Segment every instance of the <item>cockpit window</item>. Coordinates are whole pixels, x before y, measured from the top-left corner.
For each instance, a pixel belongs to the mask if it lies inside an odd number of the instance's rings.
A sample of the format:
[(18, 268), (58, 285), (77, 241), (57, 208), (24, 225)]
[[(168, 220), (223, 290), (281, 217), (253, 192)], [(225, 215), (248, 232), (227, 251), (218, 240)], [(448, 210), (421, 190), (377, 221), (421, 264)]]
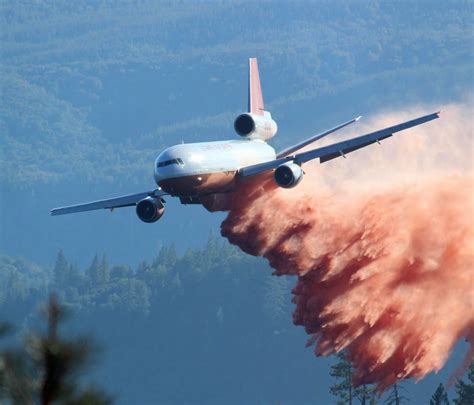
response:
[(183, 159), (178, 158), (177, 159), (173, 159), (160, 162), (158, 162), (157, 167), (163, 167), (168, 166), (173, 164), (177, 164), (182, 165), (184, 164), (182, 160)]

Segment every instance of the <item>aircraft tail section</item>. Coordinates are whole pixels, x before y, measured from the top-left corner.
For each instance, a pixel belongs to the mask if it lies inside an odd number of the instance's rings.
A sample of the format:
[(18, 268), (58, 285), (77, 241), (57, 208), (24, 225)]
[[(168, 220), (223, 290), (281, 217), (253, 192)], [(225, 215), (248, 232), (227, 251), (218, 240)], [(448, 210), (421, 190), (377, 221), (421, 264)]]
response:
[(260, 115), (264, 115), (264, 104), (260, 81), (258, 67), (258, 63), (256, 58), (249, 58), (249, 77), (248, 112), (252, 114)]
[(256, 139), (266, 141), (273, 137), (277, 132), (278, 128), (276, 123), (269, 112), (264, 110), (264, 105), (259, 74), (257, 58), (250, 58), (249, 63), (248, 103), (248, 112), (242, 113), (234, 120), (234, 130), (241, 136), (250, 139)]

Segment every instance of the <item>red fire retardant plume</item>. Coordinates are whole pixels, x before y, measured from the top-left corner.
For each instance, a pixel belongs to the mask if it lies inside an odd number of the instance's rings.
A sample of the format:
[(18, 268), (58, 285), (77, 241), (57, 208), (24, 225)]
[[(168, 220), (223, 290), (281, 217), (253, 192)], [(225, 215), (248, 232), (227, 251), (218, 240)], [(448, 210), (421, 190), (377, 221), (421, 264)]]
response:
[[(301, 184), (290, 190), (278, 188), (270, 176), (255, 178), (240, 186), (234, 196), (228, 216), (222, 224), (222, 234), (247, 253), (267, 258), (277, 275), (295, 275), (298, 281), (293, 291), (296, 306), (293, 316), (294, 324), (303, 326), (309, 335), (308, 346), (314, 346), (315, 354), (324, 356), (346, 348), (355, 369), (354, 384), (375, 383), (381, 391), (398, 380), (408, 378), (422, 379), (428, 372), (440, 370), (457, 341), (467, 339), (471, 348), (466, 360), (472, 357), (474, 342), (474, 291), (473, 274), (474, 252), (472, 149), (472, 127), (469, 121), (469, 106), (448, 106), (438, 121), (409, 131), (367, 149), (321, 165), (317, 163), (305, 166), (306, 174)], [(387, 115), (368, 124), (362, 131), (382, 127), (415, 115), (417, 111)]]

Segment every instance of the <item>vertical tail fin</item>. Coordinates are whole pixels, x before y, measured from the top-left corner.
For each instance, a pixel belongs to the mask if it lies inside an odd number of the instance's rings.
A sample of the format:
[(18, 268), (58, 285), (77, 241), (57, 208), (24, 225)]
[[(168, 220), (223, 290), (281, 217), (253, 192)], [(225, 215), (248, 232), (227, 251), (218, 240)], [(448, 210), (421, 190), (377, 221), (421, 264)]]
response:
[(249, 58), (249, 80), (248, 109), (250, 113), (258, 115), (264, 115), (264, 104), (259, 75), (258, 63), (256, 58)]

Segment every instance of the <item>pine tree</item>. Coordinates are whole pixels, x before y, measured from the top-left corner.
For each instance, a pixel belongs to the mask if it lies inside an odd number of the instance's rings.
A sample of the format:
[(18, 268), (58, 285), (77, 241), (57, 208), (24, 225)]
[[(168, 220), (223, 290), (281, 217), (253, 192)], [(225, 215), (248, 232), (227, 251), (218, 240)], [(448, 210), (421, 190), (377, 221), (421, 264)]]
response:
[(157, 267), (158, 265), (162, 265), (168, 268), (169, 268), (173, 267), (176, 263), (178, 259), (178, 256), (174, 243), (168, 246), (164, 246), (161, 248), (157, 258), (153, 264), (154, 267)]
[(90, 266), (89, 267), (86, 271), (86, 274), (88, 278), (89, 283), (93, 284), (91, 285), (95, 285), (97, 284), (99, 280), (99, 275), (98, 277), (100, 264), (99, 256), (96, 254), (93, 259)]
[(107, 258), (105, 254), (103, 254), (101, 262), (99, 268), (98, 275), (99, 281), (101, 284), (105, 284), (110, 281), (110, 271)]
[(93, 286), (102, 286), (107, 283), (110, 279), (110, 271), (107, 259), (104, 253), (101, 260), (97, 254), (96, 254), (93, 259), (91, 264), (86, 271), (89, 281)]
[(115, 279), (117, 280), (130, 278), (134, 276), (133, 270), (128, 266), (126, 265), (117, 265), (111, 268), (110, 275), (111, 279)]
[(467, 383), (460, 379), (457, 381), (455, 387), (457, 396), (454, 400), (454, 405), (470, 405), (474, 404), (474, 360), (470, 366), (468, 372), (468, 383)]
[(333, 377), (340, 380), (330, 388), (330, 393), (339, 398), (337, 402), (338, 405), (348, 404), (351, 405), (357, 401), (362, 405), (375, 405), (377, 401), (374, 388), (368, 384), (364, 384), (355, 388), (352, 381), (353, 375), (353, 367), (347, 356), (347, 352), (344, 350), (336, 354), (336, 356), (339, 361), (331, 367), (330, 374)]
[(364, 384), (354, 389), (354, 397), (356, 397), (359, 401), (361, 405), (373, 405), (377, 403), (374, 387), (367, 384)]
[(56, 286), (63, 286), (65, 285), (67, 281), (68, 271), (69, 265), (65, 257), (63, 250), (61, 249), (58, 253), (55, 265), (53, 271), (54, 283), (55, 281)]
[(338, 380), (334, 385), (330, 387), (330, 393), (339, 399), (337, 402), (338, 405), (345, 405), (343, 404), (353, 405), (354, 393), (352, 382), (353, 370), (351, 362), (348, 360), (346, 351), (344, 350), (336, 354), (338, 362), (331, 366), (330, 375)]
[(77, 266), (68, 262), (62, 250), (60, 250), (57, 257), (53, 272), (54, 286), (56, 290), (61, 292), (65, 296), (69, 296), (72, 290), (76, 291), (80, 286), (83, 276)]
[(390, 393), (385, 402), (386, 405), (400, 405), (410, 400), (407, 397), (403, 395), (402, 391), (406, 392), (406, 389), (400, 383), (396, 383), (392, 385), (392, 389)]
[(65, 316), (64, 310), (58, 303), (54, 296), (52, 296), (46, 309), (47, 321), (47, 330), (45, 334), (32, 334), (28, 337), (26, 351), (10, 351), (1, 353), (0, 360), (0, 399), (2, 395), (14, 404), (30, 404), (37, 403), (42, 405), (59, 404), (77, 404), (100, 405), (109, 404), (110, 400), (99, 390), (93, 387), (82, 388), (77, 379), (78, 374), (85, 368), (93, 347), (89, 339), (66, 340), (60, 337), (58, 329), (61, 322)]
[(437, 388), (430, 401), (430, 405), (449, 405), (449, 401), (448, 398), (447, 393), (442, 383), (440, 383)]

